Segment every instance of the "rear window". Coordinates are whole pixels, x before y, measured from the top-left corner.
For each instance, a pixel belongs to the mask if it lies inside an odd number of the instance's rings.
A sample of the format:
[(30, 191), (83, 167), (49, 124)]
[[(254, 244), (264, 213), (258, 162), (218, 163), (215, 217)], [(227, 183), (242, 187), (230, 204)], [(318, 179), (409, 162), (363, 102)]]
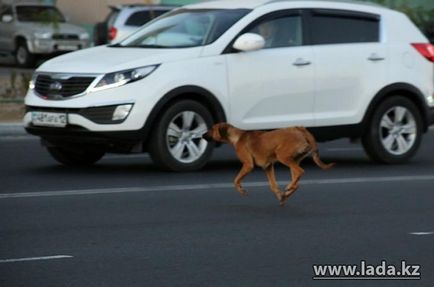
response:
[(375, 42), (379, 42), (379, 16), (373, 14), (369, 14), (354, 12), (337, 12), (334, 10), (317, 10), (312, 13), (311, 23), (312, 31), (312, 40), (313, 44), (331, 44), (352, 43)]
[(153, 19), (158, 17), (167, 12), (169, 11), (165, 10), (153, 10), (151, 11), (139, 11), (134, 13), (129, 17), (125, 23), (125, 25), (130, 26), (141, 26)]

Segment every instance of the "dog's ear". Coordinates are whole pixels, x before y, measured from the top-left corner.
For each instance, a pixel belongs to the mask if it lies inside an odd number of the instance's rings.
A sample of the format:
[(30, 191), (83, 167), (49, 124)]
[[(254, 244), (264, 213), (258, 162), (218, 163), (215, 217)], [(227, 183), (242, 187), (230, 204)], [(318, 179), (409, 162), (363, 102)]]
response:
[(228, 131), (228, 127), (226, 126), (223, 126), (219, 127), (219, 133), (221, 138), (224, 139), (228, 139), (229, 136)]

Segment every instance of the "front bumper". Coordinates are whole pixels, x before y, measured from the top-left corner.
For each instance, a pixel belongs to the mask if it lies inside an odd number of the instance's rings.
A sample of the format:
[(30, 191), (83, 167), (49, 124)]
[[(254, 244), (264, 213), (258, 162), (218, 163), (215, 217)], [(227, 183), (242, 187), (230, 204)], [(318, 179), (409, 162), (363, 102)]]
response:
[(428, 126), (434, 125), (434, 107), (430, 107), (428, 111)]
[(44, 39), (34, 39), (28, 42), (28, 48), (31, 53), (36, 54), (48, 54), (68, 52), (74, 51), (90, 47), (89, 46), (89, 42), (86, 40), (66, 40)]
[(88, 146), (98, 146), (103, 148), (109, 152), (120, 153), (141, 152), (145, 151), (145, 142), (143, 130), (131, 131), (97, 132), (91, 131), (79, 126), (69, 125), (64, 128), (42, 127), (31, 125), (24, 128), (30, 134), (41, 137), (42, 146), (60, 146), (65, 147)]

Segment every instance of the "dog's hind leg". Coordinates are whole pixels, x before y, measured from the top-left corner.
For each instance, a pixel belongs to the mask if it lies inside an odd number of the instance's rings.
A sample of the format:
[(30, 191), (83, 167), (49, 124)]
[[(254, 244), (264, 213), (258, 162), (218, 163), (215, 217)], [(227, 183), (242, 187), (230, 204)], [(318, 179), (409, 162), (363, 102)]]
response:
[(276, 181), (275, 176), (274, 168), (273, 164), (269, 164), (265, 169), (266, 174), (272, 191), (275, 195), (276, 197), (279, 201), (280, 205), (284, 205), (284, 201), (282, 201), (283, 197), (281, 190), (280, 190)]
[(246, 162), (247, 163), (243, 163), (243, 165), (240, 171), (234, 181), (234, 184), (236, 189), (240, 194), (242, 196), (246, 196), (248, 195), (246, 190), (241, 186), (241, 181), (247, 174), (253, 170), (255, 164)]
[(298, 164), (298, 163), (291, 159), (279, 158), (277, 159), (283, 164), (290, 168), (291, 172), (292, 181), (287, 186), (282, 200), (285, 201), (298, 189), (298, 183), (300, 179), (304, 173), (304, 171)]

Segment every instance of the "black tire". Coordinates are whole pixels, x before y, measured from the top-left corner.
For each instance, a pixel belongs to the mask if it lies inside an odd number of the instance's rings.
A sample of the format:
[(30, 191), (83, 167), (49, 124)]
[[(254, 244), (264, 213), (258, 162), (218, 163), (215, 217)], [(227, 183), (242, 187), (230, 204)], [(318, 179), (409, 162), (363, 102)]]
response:
[[(366, 132), (362, 137), (362, 143), (365, 150), (369, 157), (375, 161), (380, 163), (395, 164), (406, 162), (416, 153), (421, 143), (423, 127), (423, 122), (420, 115), (420, 111), (414, 103), (407, 98), (400, 96), (394, 96), (386, 99), (377, 107), (372, 116)], [(403, 114), (402, 121), (397, 120), (399, 114)], [(402, 144), (403, 140), (406, 145)]]
[(94, 30), (93, 36), (94, 40), (94, 44), (95, 46), (107, 44), (108, 41), (107, 36), (108, 35), (107, 26), (106, 22), (100, 22), (95, 25)]
[(16, 64), (21, 67), (29, 68), (34, 67), (35, 63), (35, 55), (31, 53), (30, 52), (25, 41), (26, 40), (19, 40), (14, 54)]
[(88, 149), (73, 149), (64, 147), (60, 147), (54, 146), (56, 147), (47, 147), (48, 151), (53, 158), (60, 163), (67, 166), (89, 166), (93, 164), (99, 160), (104, 156), (105, 152), (104, 150)]
[[(213, 124), (213, 118), (208, 109), (198, 102), (191, 100), (183, 100), (174, 103), (167, 108), (156, 122), (152, 131), (148, 149), (151, 157), (155, 164), (164, 170), (183, 172), (197, 170), (203, 167), (207, 162), (211, 156), (214, 147), (214, 143), (208, 142), (201, 138), (202, 132), (206, 132)], [(188, 134), (187, 131), (194, 130), (196, 134), (189, 139), (184, 139), (184, 130), (180, 136), (171, 136), (168, 134), (169, 128), (169, 124), (174, 123), (178, 126), (184, 125), (184, 121), (183, 114), (192, 112), (196, 115), (192, 121), (191, 126), (185, 129), (185, 133)], [(196, 155), (191, 151), (190, 146), (192, 142), (201, 152)], [(177, 156), (173, 154), (177, 146), (179, 146), (180, 155)]]

